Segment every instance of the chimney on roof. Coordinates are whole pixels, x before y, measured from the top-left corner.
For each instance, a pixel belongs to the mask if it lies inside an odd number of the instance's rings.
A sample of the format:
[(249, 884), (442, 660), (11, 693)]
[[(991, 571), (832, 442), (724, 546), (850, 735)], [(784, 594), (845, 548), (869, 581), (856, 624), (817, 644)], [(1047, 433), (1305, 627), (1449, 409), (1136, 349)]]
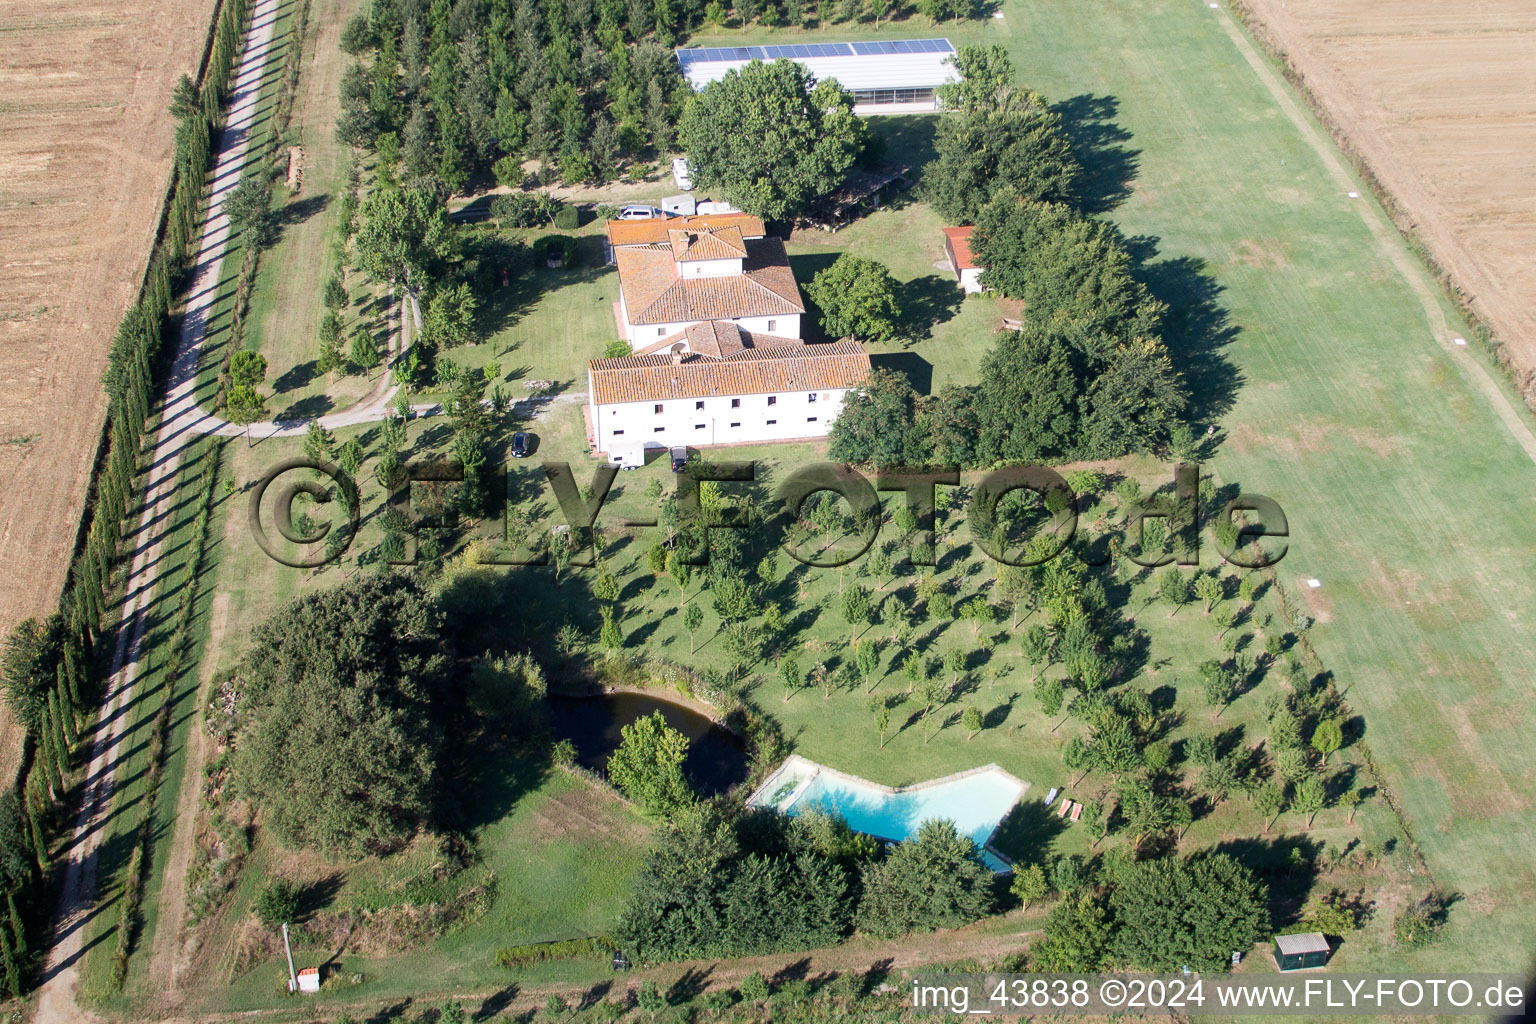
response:
[(686, 343), (679, 342), (670, 347), (670, 357), (673, 365), (680, 365), (683, 361), (687, 350)]

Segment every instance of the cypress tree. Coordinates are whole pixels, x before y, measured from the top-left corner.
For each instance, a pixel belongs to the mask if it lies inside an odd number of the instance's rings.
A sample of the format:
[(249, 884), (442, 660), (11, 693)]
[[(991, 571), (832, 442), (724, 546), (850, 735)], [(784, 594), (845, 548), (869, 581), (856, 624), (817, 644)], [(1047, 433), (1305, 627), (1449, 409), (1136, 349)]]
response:
[(27, 829), (40, 874), (46, 873), (49, 858), (47, 845), (42, 825), (39, 820), (37, 802), (32, 795), (37, 787), (29, 786), (29, 794), (25, 800)]
[(48, 789), (49, 802), (57, 801), (62, 793), (62, 778), (58, 770), (58, 763), (52, 749), (51, 730), (47, 728), (45, 722), (45, 727), (39, 731), (34, 751), (34, 759), (40, 767)]
[[(63, 645), (63, 656), (62, 660), (63, 676), (71, 707), (78, 712), (84, 708), (79, 681), (80, 664), (77, 649), (77, 641), (73, 638), (67, 638)], [(78, 612), (78, 601), (76, 601), (72, 612)], [(79, 627), (75, 626), (77, 633)]]
[(13, 952), (18, 962), (23, 961), (27, 955), (28, 947), (25, 931), (25, 923), (16, 905), (14, 890), (9, 890), (6, 895), (10, 920), (10, 930), (14, 948)]
[(6, 987), (12, 998), (19, 998), (21, 991), (19, 965), (11, 947), (11, 942), (8, 933), (5, 929), (0, 929), (0, 959), (3, 963)]
[(62, 791), (71, 767), (71, 749), (67, 742), (63, 721), (64, 713), (58, 700), (56, 690), (49, 690), (45, 727), (49, 730), (53, 752), (56, 759)]
[(57, 678), (55, 692), (65, 739), (69, 750), (73, 751), (77, 748), (79, 737), (75, 719), (77, 705), (71, 702), (66, 683), (66, 674), (62, 661), (57, 667)]

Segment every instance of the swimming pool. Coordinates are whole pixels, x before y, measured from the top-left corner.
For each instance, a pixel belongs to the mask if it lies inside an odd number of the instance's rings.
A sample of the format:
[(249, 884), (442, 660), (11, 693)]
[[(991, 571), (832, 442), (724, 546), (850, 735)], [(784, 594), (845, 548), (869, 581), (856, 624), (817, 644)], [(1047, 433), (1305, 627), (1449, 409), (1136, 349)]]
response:
[(772, 807), (791, 816), (815, 808), (840, 815), (852, 829), (886, 840), (902, 841), (915, 834), (923, 822), (938, 818), (949, 818), (961, 833), (975, 840), (987, 865), (997, 872), (1011, 870), (1011, 862), (987, 846), (998, 826), (1025, 791), (1028, 785), (994, 764), (934, 780), (898, 788), (880, 785), (792, 755), (747, 801), (753, 806)]

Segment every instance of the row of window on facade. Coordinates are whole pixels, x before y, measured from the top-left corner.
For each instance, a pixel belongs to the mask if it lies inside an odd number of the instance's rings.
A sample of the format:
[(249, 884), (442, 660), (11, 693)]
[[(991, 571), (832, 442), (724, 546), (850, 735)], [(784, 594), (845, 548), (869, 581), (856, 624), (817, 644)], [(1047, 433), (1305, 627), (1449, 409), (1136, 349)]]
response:
[(909, 103), (933, 103), (934, 93), (933, 88), (905, 88), (903, 89), (886, 89), (854, 90), (854, 98), (856, 105), (902, 104)]
[[(664, 403), (655, 403), (653, 407), (653, 412), (658, 415), (663, 414), (664, 408)], [(740, 408), (742, 399), (733, 397), (730, 401), (730, 408)], [(701, 411), (705, 409), (705, 400), (697, 400), (694, 405), (695, 411)], [(816, 402), (818, 398), (817, 393), (807, 393), (807, 404)], [(776, 406), (778, 396), (768, 396), (766, 404), (770, 406)]]
[[(616, 429), (611, 432), (613, 436), (621, 436), (625, 434), (625, 430), (621, 429)], [(707, 424), (699, 423), (694, 426), (694, 430), (703, 430), (707, 429)], [(662, 433), (666, 431), (666, 427), (659, 426), (652, 429), (654, 433)], [(737, 421), (729, 424), (729, 428), (739, 428), (742, 426), (741, 422)], [(771, 426), (777, 424), (777, 419), (767, 419), (764, 424)], [(813, 416), (806, 419), (806, 423), (814, 423), (818, 422), (818, 417)]]

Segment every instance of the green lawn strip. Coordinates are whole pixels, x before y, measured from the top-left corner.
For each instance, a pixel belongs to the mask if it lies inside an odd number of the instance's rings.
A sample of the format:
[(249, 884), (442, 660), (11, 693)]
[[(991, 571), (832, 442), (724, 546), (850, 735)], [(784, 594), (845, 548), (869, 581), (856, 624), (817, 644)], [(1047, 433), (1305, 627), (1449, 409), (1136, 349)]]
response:
[[(366, 376), (316, 375), (313, 366), (318, 348), (317, 329), (325, 308), (323, 292), (333, 266), (333, 251), (342, 209), (341, 197), (349, 182), (350, 154), (335, 140), (333, 128), (341, 106), (336, 78), (322, 72), (348, 60), (335, 44), (336, 25), (346, 17), (351, 5), (335, 2), (314, 2), (306, 48), (316, 47), (301, 78), (294, 108), (295, 125), (284, 139), (302, 145), (304, 156), (302, 191), (290, 197), (283, 178), (275, 182), (279, 236), (264, 252), (251, 299), (246, 346), (268, 357), (272, 412), (318, 415), (345, 407), (371, 390), (372, 382)], [(358, 300), (343, 311), (343, 340), (357, 322), (369, 323), (382, 339), (386, 306), (374, 306), (374, 290), (355, 269), (348, 281)]]
[[(117, 787), (110, 815), (103, 826), (98, 869), (98, 892), (112, 895), (97, 902), (101, 910), (89, 923), (81, 969), (82, 997), (102, 1006), (131, 1006), (131, 992), (141, 983), (158, 920), (159, 898), (165, 855), (173, 836), (179, 790), (185, 782), (186, 750), (197, 694), (197, 664), (202, 652), (219, 559), (216, 512), (209, 517), (207, 542), (198, 567), (190, 564), (197, 551), (197, 521), (205, 494), (204, 460), (212, 457), (216, 441), (209, 441), (182, 467), (170, 503), (174, 523), (162, 542), (163, 557), (153, 606), (157, 618), (147, 630), (142, 647), (148, 660), (136, 683), (121, 761), (116, 768)], [(130, 997), (112, 992), (114, 938), (125, 871), (140, 830), (150, 779), (150, 736), (166, 702), (170, 706), (161, 780), (155, 791), (151, 839), (143, 869), (142, 892), (124, 990)], [(176, 678), (169, 678), (171, 638), (178, 625), (174, 612), (182, 594), (195, 587), (185, 628), (186, 648)]]

